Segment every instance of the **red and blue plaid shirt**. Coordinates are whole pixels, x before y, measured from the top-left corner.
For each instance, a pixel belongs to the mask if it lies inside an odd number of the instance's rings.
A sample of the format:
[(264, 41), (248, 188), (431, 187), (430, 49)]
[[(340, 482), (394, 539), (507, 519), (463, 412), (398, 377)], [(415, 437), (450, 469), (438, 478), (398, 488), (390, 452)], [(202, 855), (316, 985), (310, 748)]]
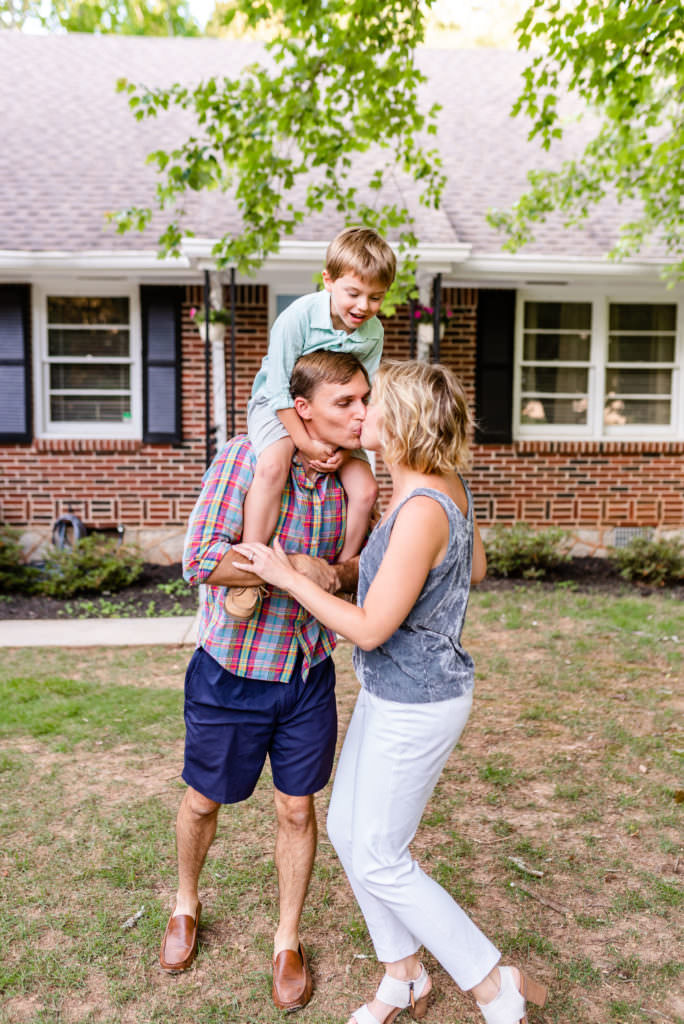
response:
[[(240, 435), (227, 442), (206, 472), (201, 493), (190, 516), (183, 557), (184, 578), (191, 584), (205, 584), (200, 604), (198, 644), (226, 669), (237, 675), (261, 680), (286, 682), (290, 680), (299, 650), (303, 653), (302, 675), (305, 679), (310, 668), (331, 654), (335, 646), (335, 634), (324, 627), (284, 591), (270, 586), (258, 612), (249, 621), (237, 621), (228, 616), (223, 607), (226, 587), (206, 584), (207, 579), (229, 549), (242, 538), (244, 498), (253, 478), (256, 457), (247, 436)], [(275, 534), (287, 553), (299, 552), (321, 557), (330, 563), (334, 562), (342, 547), (346, 522), (346, 506), (343, 488), (335, 474), (319, 474), (309, 478), (296, 454), (283, 493)]]

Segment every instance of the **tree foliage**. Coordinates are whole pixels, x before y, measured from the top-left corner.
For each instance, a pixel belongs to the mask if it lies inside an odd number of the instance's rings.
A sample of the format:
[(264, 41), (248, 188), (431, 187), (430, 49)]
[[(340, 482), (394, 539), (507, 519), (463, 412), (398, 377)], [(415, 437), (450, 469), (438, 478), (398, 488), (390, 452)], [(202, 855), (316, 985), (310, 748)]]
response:
[[(192, 88), (176, 83), (166, 90), (120, 81), (137, 119), (151, 118), (174, 106), (193, 113), (198, 129), (174, 151), (156, 151), (149, 158), (160, 174), (155, 203), (172, 218), (158, 241), (163, 254), (178, 252), (184, 230), (178, 209), (187, 190), (217, 189), (230, 193), (237, 203), (243, 227), (238, 236), (223, 235), (213, 250), (218, 266), (235, 265), (241, 272), (253, 272), (307, 216), (330, 208), (344, 215), (345, 222), (374, 226), (383, 234), (396, 229), (405, 248), (415, 244), (411, 214), (401, 199), (385, 198), (384, 187), (389, 184), (400, 195), (402, 174), (420, 185), (422, 203), (437, 207), (444, 183), (439, 154), (425, 142), (435, 131), (436, 106), (425, 113), (420, 112), (418, 90), (425, 77), (415, 68), (414, 51), (423, 38), (425, 14), (433, 0), (249, 0), (233, 0), (228, 5), (227, 20), (239, 15), (252, 30), (264, 22), (276, 27), (275, 35), (264, 44), (266, 61), (245, 67), (236, 77), (209, 78)], [(147, 226), (152, 209), (133, 207), (112, 216), (121, 231)], [(372, 148), (381, 155), (365, 182), (357, 160)], [(410, 267), (405, 267), (404, 292)]]
[(517, 27), (520, 48), (527, 50), (540, 49), (524, 73), (524, 87), (513, 108), (513, 115), (522, 113), (531, 119), (530, 139), (538, 139), (547, 151), (565, 132), (558, 100), (568, 91), (582, 99), (591, 118), (598, 118), (598, 129), (578, 157), (564, 161), (558, 170), (534, 170), (528, 175), (529, 187), (509, 212), (492, 211), (489, 221), (507, 233), (506, 247), (514, 250), (534, 238), (534, 224), (544, 221), (553, 210), (563, 212), (567, 226), (583, 222), (597, 203), (612, 194), (620, 203), (635, 199), (637, 214), (624, 222), (611, 256), (619, 258), (635, 254), (652, 238), (664, 245), (677, 263), (668, 270), (684, 276), (684, 219), (682, 214), (684, 131), (684, 3), (679, 0), (575, 0), (570, 9), (556, 0), (534, 0)]
[(51, 0), (47, 4), (40, 0), (0, 0), (0, 23), (3, 27), (22, 28), (29, 22), (52, 32), (58, 31), (107, 34), (163, 36), (194, 36), (200, 34), (199, 26), (191, 15), (188, 0), (154, 0), (148, 3), (141, 0)]

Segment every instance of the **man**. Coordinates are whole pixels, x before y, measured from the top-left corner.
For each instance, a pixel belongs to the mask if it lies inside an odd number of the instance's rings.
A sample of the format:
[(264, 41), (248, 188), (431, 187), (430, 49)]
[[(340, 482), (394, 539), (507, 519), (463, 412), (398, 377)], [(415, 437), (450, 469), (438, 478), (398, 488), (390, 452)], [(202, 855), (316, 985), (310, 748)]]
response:
[[(187, 669), (185, 688), (186, 739), (183, 778), (188, 786), (179, 810), (176, 829), (179, 877), (176, 906), (167, 926), (160, 952), (161, 967), (170, 972), (186, 970), (195, 958), (201, 905), (198, 896), (199, 875), (215, 834), (220, 805), (248, 799), (256, 784), (268, 753), (272, 766), (277, 823), (275, 858), (278, 873), (280, 918), (274, 941), (272, 998), (279, 1009), (297, 1010), (311, 998), (312, 984), (304, 950), (299, 939), (299, 924), (314, 859), (317, 838), (313, 794), (326, 785), (331, 775), (337, 731), (332, 654), (336, 638), (284, 592), (264, 588), (260, 610), (248, 621), (235, 620), (223, 612), (224, 587), (263, 584), (260, 578), (234, 568), (232, 546), (241, 539), (243, 502), (257, 461), (247, 436), (237, 436), (225, 445), (205, 475), (202, 491), (190, 518), (184, 554), (184, 577), (192, 584), (207, 584), (201, 601), (198, 646)], [(295, 454), (282, 500), (275, 534), (298, 568), (331, 592), (355, 587), (356, 562), (332, 566), (344, 542), (345, 496), (337, 476)], [(342, 449), (358, 449), (369, 389), (366, 372), (353, 354), (321, 350), (299, 358), (290, 380), (294, 402), (312, 437)]]

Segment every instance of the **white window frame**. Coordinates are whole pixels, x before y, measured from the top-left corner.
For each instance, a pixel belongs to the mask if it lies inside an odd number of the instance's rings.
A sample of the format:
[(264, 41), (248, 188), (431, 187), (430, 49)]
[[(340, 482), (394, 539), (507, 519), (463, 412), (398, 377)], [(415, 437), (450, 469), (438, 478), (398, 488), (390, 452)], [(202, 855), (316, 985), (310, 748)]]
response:
[[(33, 290), (33, 386), (36, 432), (39, 438), (64, 439), (76, 438), (117, 440), (119, 439), (142, 439), (142, 354), (139, 286), (130, 282), (64, 281), (55, 280), (38, 285)], [(49, 371), (47, 311), (48, 296), (126, 297), (129, 302), (131, 419), (124, 423), (50, 422)]]
[[(678, 440), (684, 438), (684, 327), (684, 296), (681, 289), (634, 288), (630, 290), (542, 286), (519, 289), (517, 293), (515, 325), (515, 361), (513, 391), (513, 440), (572, 440), (639, 441)], [(589, 372), (587, 424), (522, 424), (520, 411), (521, 401), (525, 302), (590, 302), (592, 306)], [(672, 369), (671, 420), (670, 425), (649, 425), (641, 424), (607, 425), (603, 423), (605, 399), (605, 375), (608, 352), (609, 308), (610, 304), (644, 304), (676, 305), (677, 317), (674, 362)]]

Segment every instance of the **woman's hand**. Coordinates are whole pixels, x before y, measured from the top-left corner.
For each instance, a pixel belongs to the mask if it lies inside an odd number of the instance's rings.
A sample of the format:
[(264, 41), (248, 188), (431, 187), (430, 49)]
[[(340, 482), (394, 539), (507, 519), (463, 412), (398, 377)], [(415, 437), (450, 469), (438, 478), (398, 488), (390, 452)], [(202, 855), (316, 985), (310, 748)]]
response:
[(272, 548), (258, 542), (241, 543), (234, 545), (232, 550), (247, 560), (243, 562), (233, 561), (234, 568), (241, 570), (255, 573), (268, 583), (280, 588), (287, 590), (298, 575), (291, 565), (285, 552), (276, 538)]

